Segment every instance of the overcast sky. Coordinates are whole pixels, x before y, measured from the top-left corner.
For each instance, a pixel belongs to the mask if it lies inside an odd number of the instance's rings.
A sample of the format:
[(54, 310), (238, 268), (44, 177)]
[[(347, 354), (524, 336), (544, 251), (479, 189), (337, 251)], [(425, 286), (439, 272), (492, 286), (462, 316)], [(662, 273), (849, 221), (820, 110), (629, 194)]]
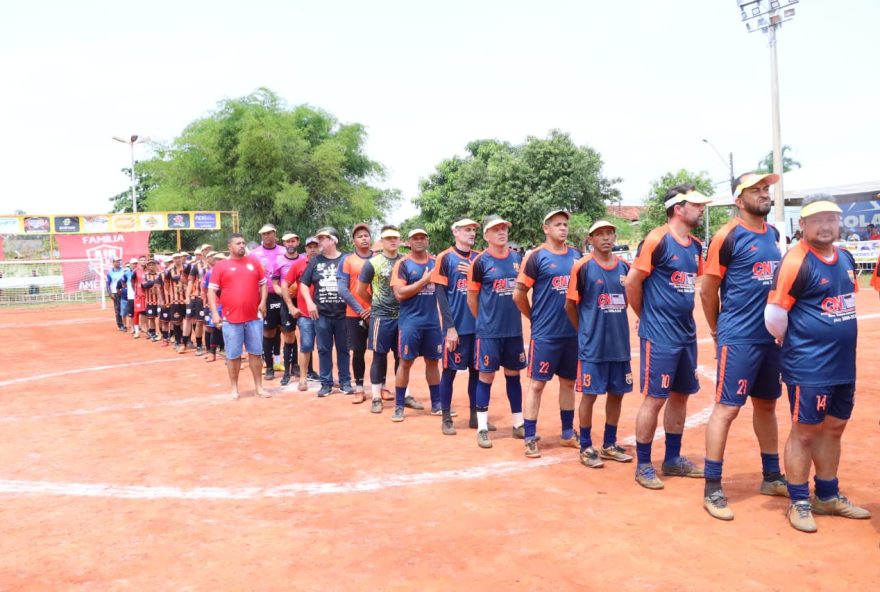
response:
[[(100, 213), (108, 210), (107, 198), (129, 186), (120, 169), (129, 163), (129, 149), (110, 137), (135, 133), (166, 142), (176, 137), (188, 123), (209, 113), (222, 98), (243, 96), (262, 86), (270, 88), (291, 104), (305, 103), (325, 109), (344, 122), (358, 122), (368, 126), (368, 154), (388, 167), (386, 185), (400, 189), (407, 199), (418, 194), (418, 183), (444, 158), (460, 153), (471, 139), (496, 138), (516, 143), (558, 127), (602, 153), (606, 176), (621, 177), (624, 203), (641, 203), (653, 179), (678, 168), (706, 171), (719, 182), (729, 175), (723, 161), (701, 138), (707, 138), (725, 155), (732, 150), (736, 171), (750, 169), (771, 149), (769, 52), (766, 34), (746, 32), (735, 0), (497, 1), (252, 1), (48, 2), (10, 4), (0, 22), (0, 124), (0, 215), (21, 207), (29, 213)], [(853, 182), (880, 178), (880, 84), (877, 35), (880, 7), (878, 0), (803, 0), (796, 5), (796, 18), (778, 31), (783, 141), (806, 167), (852, 170)], [(139, 146), (137, 158), (149, 156)]]

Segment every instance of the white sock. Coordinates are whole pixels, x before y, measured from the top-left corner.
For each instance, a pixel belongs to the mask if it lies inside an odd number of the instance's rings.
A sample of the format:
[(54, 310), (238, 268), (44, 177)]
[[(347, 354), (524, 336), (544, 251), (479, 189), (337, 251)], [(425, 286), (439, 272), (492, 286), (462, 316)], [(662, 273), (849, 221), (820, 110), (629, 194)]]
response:
[(488, 411), (476, 411), (478, 426), (478, 430), (488, 430)]
[(407, 385), (406, 389), (405, 394), (406, 397), (410, 397), (410, 389)]
[(377, 400), (381, 399), (381, 394), (382, 386), (381, 384), (377, 385), (372, 383), (371, 387), (372, 397), (373, 400)]
[(280, 364), (281, 362), (281, 356), (279, 355), (273, 355), (273, 360), (274, 364)]
[(512, 417), (513, 427), (519, 427), (524, 425), (523, 415), (521, 411), (516, 413), (512, 413)]
[(140, 327), (136, 325), (134, 328), (134, 334), (137, 335), (138, 335), (140, 331)]

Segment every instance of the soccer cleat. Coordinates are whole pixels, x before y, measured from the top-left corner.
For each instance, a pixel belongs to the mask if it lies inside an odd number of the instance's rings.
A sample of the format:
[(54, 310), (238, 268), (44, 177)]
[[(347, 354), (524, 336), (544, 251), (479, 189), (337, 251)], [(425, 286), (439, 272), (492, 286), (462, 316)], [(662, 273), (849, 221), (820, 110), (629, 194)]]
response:
[(198, 346), (196, 347), (195, 356), (198, 357), (203, 356), (205, 352), (203, 346)]
[(355, 391), (354, 390), (350, 384), (349, 384), (342, 386), (340, 390), (345, 395), (353, 395)]
[(383, 404), (381, 399), (372, 399), (372, 402), (370, 411), (377, 414), (382, 413), (383, 408)]
[(332, 387), (329, 385), (322, 385), (318, 391), (317, 394), (318, 397), (326, 397), (330, 395), (332, 391)]
[(479, 447), (486, 449), (491, 448), (493, 445), (489, 437), (488, 430), (478, 430), (477, 435), (477, 440)]
[(441, 428), (443, 435), (456, 435), (457, 432), (453, 424), (452, 418), (442, 420)]
[(529, 440), (525, 442), (525, 451), (524, 453), (527, 458), (541, 458), (541, 453), (538, 447), (537, 441), (533, 440)]
[(416, 410), (424, 410), (424, 405), (411, 396), (406, 396), (405, 399), (404, 406)]
[(787, 482), (784, 476), (781, 476), (780, 478), (769, 481), (762, 479), (760, 487), (760, 492), (762, 495), (786, 497), (789, 497), (789, 493), (787, 487)]
[(233, 400), (238, 400), (239, 398), (239, 393), (235, 392), (236, 393), (232, 393), (231, 398)]
[(808, 533), (813, 533), (817, 531), (817, 527), (812, 514), (810, 501), (802, 500), (792, 503), (787, 510), (787, 515), (791, 526), (797, 530)]
[(711, 516), (720, 520), (729, 521), (734, 519), (734, 515), (728, 504), (728, 500), (721, 489), (717, 489), (709, 495), (704, 497), (704, 508)]
[(581, 464), (589, 468), (601, 468), (604, 466), (604, 462), (599, 458), (599, 454), (594, 447), (591, 446), (583, 450), (581, 450), (579, 456)]
[(661, 467), (662, 473), (666, 476), (675, 476), (697, 478), (704, 478), (704, 470), (693, 463), (683, 456), (679, 456), (668, 462), (664, 462)]
[(654, 490), (660, 490), (664, 488), (664, 484), (657, 476), (654, 467), (649, 463), (645, 463), (643, 464), (637, 464), (635, 476), (635, 479), (637, 483), (646, 488)]
[(580, 447), (579, 438), (573, 434), (570, 438), (566, 438), (562, 437), (560, 441), (560, 446), (565, 447), (569, 447), (579, 449)]
[(290, 383), (291, 379), (291, 376), (289, 372), (285, 372), (282, 377), (280, 384), (282, 386), (286, 386)]
[[(474, 409), (470, 409), (469, 429), (478, 429), (478, 422), (476, 412)], [(488, 424), (488, 431), (496, 431), (497, 427), (489, 421)]]
[(404, 421), (405, 417), (404, 412), (404, 407), (396, 406), (390, 421), (396, 422), (400, 422)]
[(178, 347), (177, 352), (179, 354), (185, 354), (187, 351), (187, 346), (186, 344), (182, 344)]
[(310, 380), (318, 382), (320, 381), (320, 375), (313, 371), (309, 371), (307, 374), (307, 379)]
[(139, 339), (140, 337), (140, 333), (138, 332), (134, 332), (133, 335), (133, 339)]
[(617, 462), (626, 463), (632, 462), (633, 456), (626, 453), (624, 448), (615, 443), (610, 446), (600, 449), (599, 454), (600, 458), (608, 460), (612, 460)]
[(357, 393), (364, 393), (364, 386), (361, 384), (356, 384), (354, 387), (354, 392)]
[(167, 347), (170, 345), (170, 341), (168, 339), (163, 339), (162, 346), (163, 347)]
[(521, 426), (516, 426), (512, 427), (512, 437), (515, 439), (525, 439), (524, 425), (519, 425)]
[(810, 504), (812, 511), (819, 515), (840, 516), (853, 519), (867, 519), (871, 518), (871, 512), (867, 509), (856, 506), (843, 495), (839, 495), (824, 502), (814, 495), (810, 500)]
[(432, 406), (430, 413), (430, 415), (435, 416), (441, 416), (442, 414), (442, 409), (438, 406), (439, 407), (434, 407)]
[(282, 361), (275, 361), (273, 364), (273, 369), (277, 371), (284, 371), (284, 365)]
[[(273, 367), (267, 367), (265, 371), (264, 379), (267, 380), (274, 380), (275, 376), (275, 372)], [(179, 352), (182, 353), (184, 352)]]

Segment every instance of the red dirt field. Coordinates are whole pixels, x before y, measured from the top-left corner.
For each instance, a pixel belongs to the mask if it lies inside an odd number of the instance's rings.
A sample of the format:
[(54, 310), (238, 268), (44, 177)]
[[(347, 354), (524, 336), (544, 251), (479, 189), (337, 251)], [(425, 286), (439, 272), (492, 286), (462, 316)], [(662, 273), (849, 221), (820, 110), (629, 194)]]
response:
[[(324, 399), (270, 382), (271, 399), (254, 398), (250, 377), (242, 373), (242, 400), (228, 400), (224, 362), (212, 363), (116, 332), (111, 313), (92, 305), (0, 310), (0, 522), (0, 590), (599, 590), (616, 589), (701, 590), (876, 589), (880, 574), (880, 479), (874, 469), (880, 444), (877, 353), (880, 304), (876, 291), (858, 293), (860, 324), (858, 399), (844, 442), (840, 479), (846, 495), (875, 513), (869, 522), (817, 516), (818, 534), (794, 532), (783, 515), (788, 500), (759, 496), (760, 462), (748, 405), (733, 427), (725, 461), (725, 487), (737, 518), (730, 524), (711, 519), (702, 508), (702, 480), (667, 478), (665, 491), (647, 491), (633, 482), (634, 465), (606, 464), (605, 469), (589, 470), (578, 464), (577, 450), (559, 447), (559, 417), (554, 385), (548, 387), (539, 422), (543, 458), (526, 460), (521, 441), (511, 439), (509, 407), (499, 378), (489, 415), (498, 426), (492, 450), (480, 450), (467, 423), (466, 375), (460, 374), (456, 385), (457, 437), (441, 436), (439, 418), (408, 410), (406, 422), (393, 424), (388, 406), (380, 417), (338, 393)], [(703, 390), (691, 400), (683, 451), (702, 463), (705, 419), (711, 408), (715, 362), (710, 341), (700, 340)], [(639, 394), (626, 398), (619, 436), (631, 445)], [(420, 361), (413, 371), (413, 394), (428, 401)], [(783, 444), (790, 425), (786, 401), (778, 411)], [(592, 435), (601, 439), (603, 404), (599, 402)], [(662, 438), (654, 448), (655, 461), (661, 460)], [(701, 336), (709, 336), (698, 307)]]

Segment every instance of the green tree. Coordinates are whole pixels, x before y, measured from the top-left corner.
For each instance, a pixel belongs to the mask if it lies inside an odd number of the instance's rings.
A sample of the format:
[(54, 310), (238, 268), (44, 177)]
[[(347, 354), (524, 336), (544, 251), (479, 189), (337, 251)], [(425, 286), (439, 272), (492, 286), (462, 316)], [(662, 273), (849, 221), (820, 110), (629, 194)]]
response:
[[(781, 150), (782, 154), (782, 160), (783, 172), (788, 172), (795, 168), (801, 168), (801, 163), (785, 153), (792, 151), (790, 145), (784, 145)], [(773, 151), (771, 150), (758, 164), (754, 172), (763, 174), (773, 172)]]
[(524, 144), (514, 145), (496, 140), (478, 140), (467, 144), (467, 156), (444, 159), (429, 177), (421, 181), (420, 194), (414, 201), (421, 211), (417, 218), (429, 232), (435, 249), (452, 241), (449, 225), (455, 220), (467, 216), (479, 221), (486, 215), (497, 214), (512, 222), (511, 240), (523, 245), (537, 244), (543, 240), (541, 225), (543, 216), (552, 209), (565, 208), (593, 219), (605, 214), (606, 204), (619, 198), (619, 191), (614, 185), (620, 181), (602, 176), (602, 161), (598, 152), (588, 147), (575, 145), (568, 134), (553, 129), (547, 138), (528, 137)]
[[(137, 198), (139, 211), (145, 211), (144, 208), (148, 202), (147, 197), (151, 189), (155, 188), (156, 184), (152, 175), (142, 166), (140, 162), (135, 162), (135, 191)], [(112, 208), (111, 213), (124, 213), (133, 211), (133, 206), (131, 196), (131, 187), (109, 198)], [(131, 167), (125, 167), (120, 170), (125, 176), (130, 183)]]
[(257, 239), (257, 230), (266, 222), (273, 222), (281, 232), (292, 230), (304, 237), (324, 225), (334, 225), (347, 240), (349, 229), (359, 222), (380, 220), (399, 198), (398, 191), (378, 188), (375, 183), (384, 178), (385, 168), (365, 155), (366, 130), (361, 124), (341, 124), (326, 111), (303, 105), (290, 108), (271, 90), (260, 89), (246, 97), (221, 101), (214, 112), (188, 125), (179, 137), (169, 144), (155, 146), (155, 157), (143, 163), (143, 171), (156, 183), (146, 194), (146, 209), (157, 211), (174, 210), (239, 210), (241, 217), (241, 231), (251, 240)]
[[(650, 192), (645, 201), (645, 208), (639, 222), (639, 229), (642, 239), (653, 229), (666, 223), (665, 195), (667, 190), (677, 185), (688, 183), (695, 185), (697, 191), (707, 196), (711, 196), (714, 192), (711, 180), (706, 172), (694, 173), (681, 168), (678, 172), (668, 172), (652, 183)], [(730, 219), (731, 213), (729, 208), (719, 207), (707, 208), (710, 225), (709, 236), (713, 235), (720, 227)], [(694, 229), (693, 234), (703, 240), (707, 245), (705, 225), (701, 228)]]

